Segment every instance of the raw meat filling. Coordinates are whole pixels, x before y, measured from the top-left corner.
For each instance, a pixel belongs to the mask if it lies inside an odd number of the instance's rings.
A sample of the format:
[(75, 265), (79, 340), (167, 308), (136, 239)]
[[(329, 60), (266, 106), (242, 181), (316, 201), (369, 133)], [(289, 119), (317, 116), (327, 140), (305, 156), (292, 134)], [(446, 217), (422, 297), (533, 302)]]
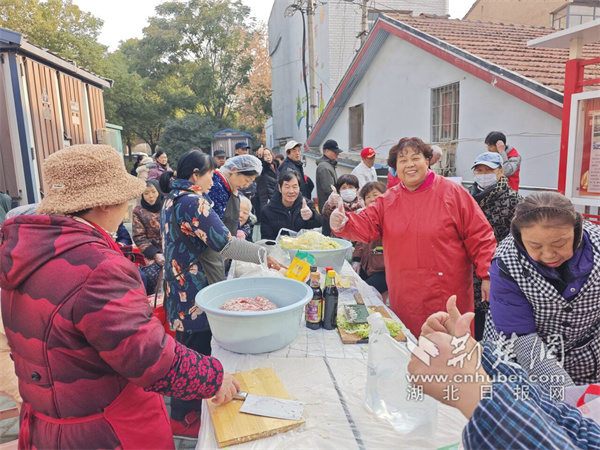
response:
[(275, 309), (279, 308), (277, 306), (266, 298), (261, 296), (258, 296), (253, 298), (247, 297), (240, 297), (232, 299), (223, 304), (220, 309), (228, 311), (266, 311)]

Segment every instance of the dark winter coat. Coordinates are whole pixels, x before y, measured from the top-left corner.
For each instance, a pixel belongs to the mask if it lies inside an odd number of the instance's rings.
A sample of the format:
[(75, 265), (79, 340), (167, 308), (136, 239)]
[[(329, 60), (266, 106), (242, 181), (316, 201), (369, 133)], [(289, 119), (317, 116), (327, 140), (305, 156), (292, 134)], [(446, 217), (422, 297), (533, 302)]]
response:
[(115, 241), (119, 244), (126, 246), (128, 245), (132, 245), (133, 243), (132, 239), (128, 231), (123, 222), (119, 225), (119, 226), (116, 233)]
[(273, 195), (278, 189), (278, 174), (272, 164), (262, 161), (263, 165), (263, 170), (260, 176), (256, 180), (258, 201), (255, 205), (256, 215), (261, 218), (261, 212), (273, 196)]
[(263, 218), (261, 224), (261, 235), (262, 239), (275, 239), (282, 228), (286, 228), (295, 231), (299, 231), (303, 229), (310, 229), (319, 227), (322, 223), (322, 218), (316, 211), (314, 203), (310, 200), (306, 200), (308, 207), (313, 211), (313, 215), (308, 221), (304, 221), (301, 216), (300, 211), (302, 207), (303, 196), (299, 195), (294, 204), (289, 208), (285, 207), (282, 202), (282, 197), (280, 192), (276, 191), (273, 197), (263, 210)]
[[(216, 359), (201, 356), (177, 343), (165, 333), (162, 324), (151, 317), (151, 309), (136, 267), (116, 250), (108, 235), (77, 220), (60, 216), (32, 215), (15, 217), (6, 221), (0, 232), (0, 282), (3, 320), (24, 402), (21, 414), (20, 448), (24, 447), (29, 432), (32, 448), (84, 448), (151, 447), (174, 448), (164, 401), (157, 393), (187, 399), (213, 396), (221, 384), (222, 366)], [(64, 425), (58, 422), (86, 417), (82, 421)], [(154, 436), (150, 442), (143, 436)]]
[[(516, 206), (523, 200), (519, 193), (515, 191), (510, 187), (508, 179), (503, 175), (495, 185), (483, 190), (475, 183), (473, 185), (471, 189), (471, 194), (479, 205), (491, 226), (498, 244), (510, 233), (510, 224), (514, 215)], [(481, 310), (487, 310), (490, 303), (481, 301), (481, 279), (474, 274), (474, 297), (476, 309)]]
[(502, 176), (495, 185), (483, 190), (475, 183), (471, 189), (471, 194), (479, 205), (494, 230), (494, 234), (498, 243), (508, 236), (510, 229), (510, 224), (514, 215), (516, 206), (523, 200), (519, 193), (512, 189), (506, 176)]
[(336, 171), (337, 161), (332, 160), (326, 156), (323, 156), (317, 160), (316, 181), (319, 211), (323, 211), (324, 205), (332, 191), (331, 186), (337, 182), (337, 173)]
[(311, 179), (304, 174), (304, 169), (303, 165), (301, 161), (293, 161), (287, 156), (279, 168), (279, 174), (290, 170), (294, 171), (298, 173), (300, 177), (300, 190), (303, 196), (307, 198), (307, 199), (311, 199), (312, 192), (314, 188), (314, 184)]

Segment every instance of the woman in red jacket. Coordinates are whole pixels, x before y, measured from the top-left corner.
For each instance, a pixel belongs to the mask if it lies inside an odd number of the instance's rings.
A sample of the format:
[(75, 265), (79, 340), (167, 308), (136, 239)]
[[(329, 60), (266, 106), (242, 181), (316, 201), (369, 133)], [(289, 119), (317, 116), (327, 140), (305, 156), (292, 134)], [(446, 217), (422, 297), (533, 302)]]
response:
[(345, 213), (342, 206), (331, 214), (330, 224), (336, 234), (347, 239), (369, 242), (382, 238), (390, 307), (415, 336), (419, 336), (421, 327), (429, 315), (443, 309), (447, 298), (457, 294), (459, 309), (466, 312), (474, 311), (472, 272), (474, 263), (477, 268), (477, 274), (482, 280), (482, 297), (487, 300), (489, 292), (489, 268), (496, 246), (493, 230), (478, 205), (463, 187), (440, 176), (436, 176), (428, 167), (433, 150), (419, 138), (403, 138), (390, 151), (389, 159), (390, 167), (395, 167), (401, 185), (381, 196), (372, 204), (358, 213)]
[(151, 317), (151, 311), (137, 268), (122, 255), (109, 234), (115, 232), (123, 219), (129, 201), (142, 193), (146, 184), (126, 172), (120, 155), (108, 145), (77, 145), (51, 155), (44, 163), (45, 196), (37, 210), (40, 215), (20, 216), (7, 220), (0, 231), (0, 280), (3, 321), (14, 361), (23, 403), (19, 436), (19, 448), (162, 448), (174, 448), (173, 436), (162, 394), (187, 400), (215, 397), (215, 403), (230, 401), (239, 386), (216, 359), (199, 354), (181, 345), (165, 334), (162, 324)]

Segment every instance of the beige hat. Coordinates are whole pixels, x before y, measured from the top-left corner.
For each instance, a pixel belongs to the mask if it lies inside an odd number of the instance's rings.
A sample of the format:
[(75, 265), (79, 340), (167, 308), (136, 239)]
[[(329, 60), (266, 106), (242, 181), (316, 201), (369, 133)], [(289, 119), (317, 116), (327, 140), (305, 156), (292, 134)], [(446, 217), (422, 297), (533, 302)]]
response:
[(121, 155), (112, 147), (104, 145), (80, 144), (61, 150), (49, 156), (43, 163), (43, 170), (45, 189), (45, 196), (36, 210), (40, 214), (68, 214), (99, 206), (108, 206), (120, 204), (132, 199), (142, 194), (146, 186), (145, 182), (127, 173)]
[(301, 146), (301, 143), (298, 142), (293, 140), (291, 140), (287, 142), (285, 146), (285, 151), (287, 152), (294, 148), (298, 146)]

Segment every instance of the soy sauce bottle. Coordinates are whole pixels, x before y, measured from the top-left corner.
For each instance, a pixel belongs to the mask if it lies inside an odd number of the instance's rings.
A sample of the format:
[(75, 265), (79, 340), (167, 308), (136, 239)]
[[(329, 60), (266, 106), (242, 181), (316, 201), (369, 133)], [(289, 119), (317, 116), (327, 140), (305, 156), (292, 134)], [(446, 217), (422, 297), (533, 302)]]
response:
[(313, 273), (318, 273), (318, 267), (316, 266), (311, 266), (310, 269), (310, 271), (308, 279), (306, 283), (307, 284), (310, 286), (311, 286), (311, 278)]
[(327, 274), (326, 285), (323, 293), (324, 299), (323, 324), (323, 329), (330, 330), (336, 329), (337, 325), (338, 292), (335, 282), (335, 270), (329, 270)]
[(313, 291), (313, 297), (306, 306), (305, 312), (307, 328), (316, 330), (321, 328), (322, 308), (323, 302), (323, 294), (320, 285), (320, 273), (315, 271), (310, 274), (310, 285)]

